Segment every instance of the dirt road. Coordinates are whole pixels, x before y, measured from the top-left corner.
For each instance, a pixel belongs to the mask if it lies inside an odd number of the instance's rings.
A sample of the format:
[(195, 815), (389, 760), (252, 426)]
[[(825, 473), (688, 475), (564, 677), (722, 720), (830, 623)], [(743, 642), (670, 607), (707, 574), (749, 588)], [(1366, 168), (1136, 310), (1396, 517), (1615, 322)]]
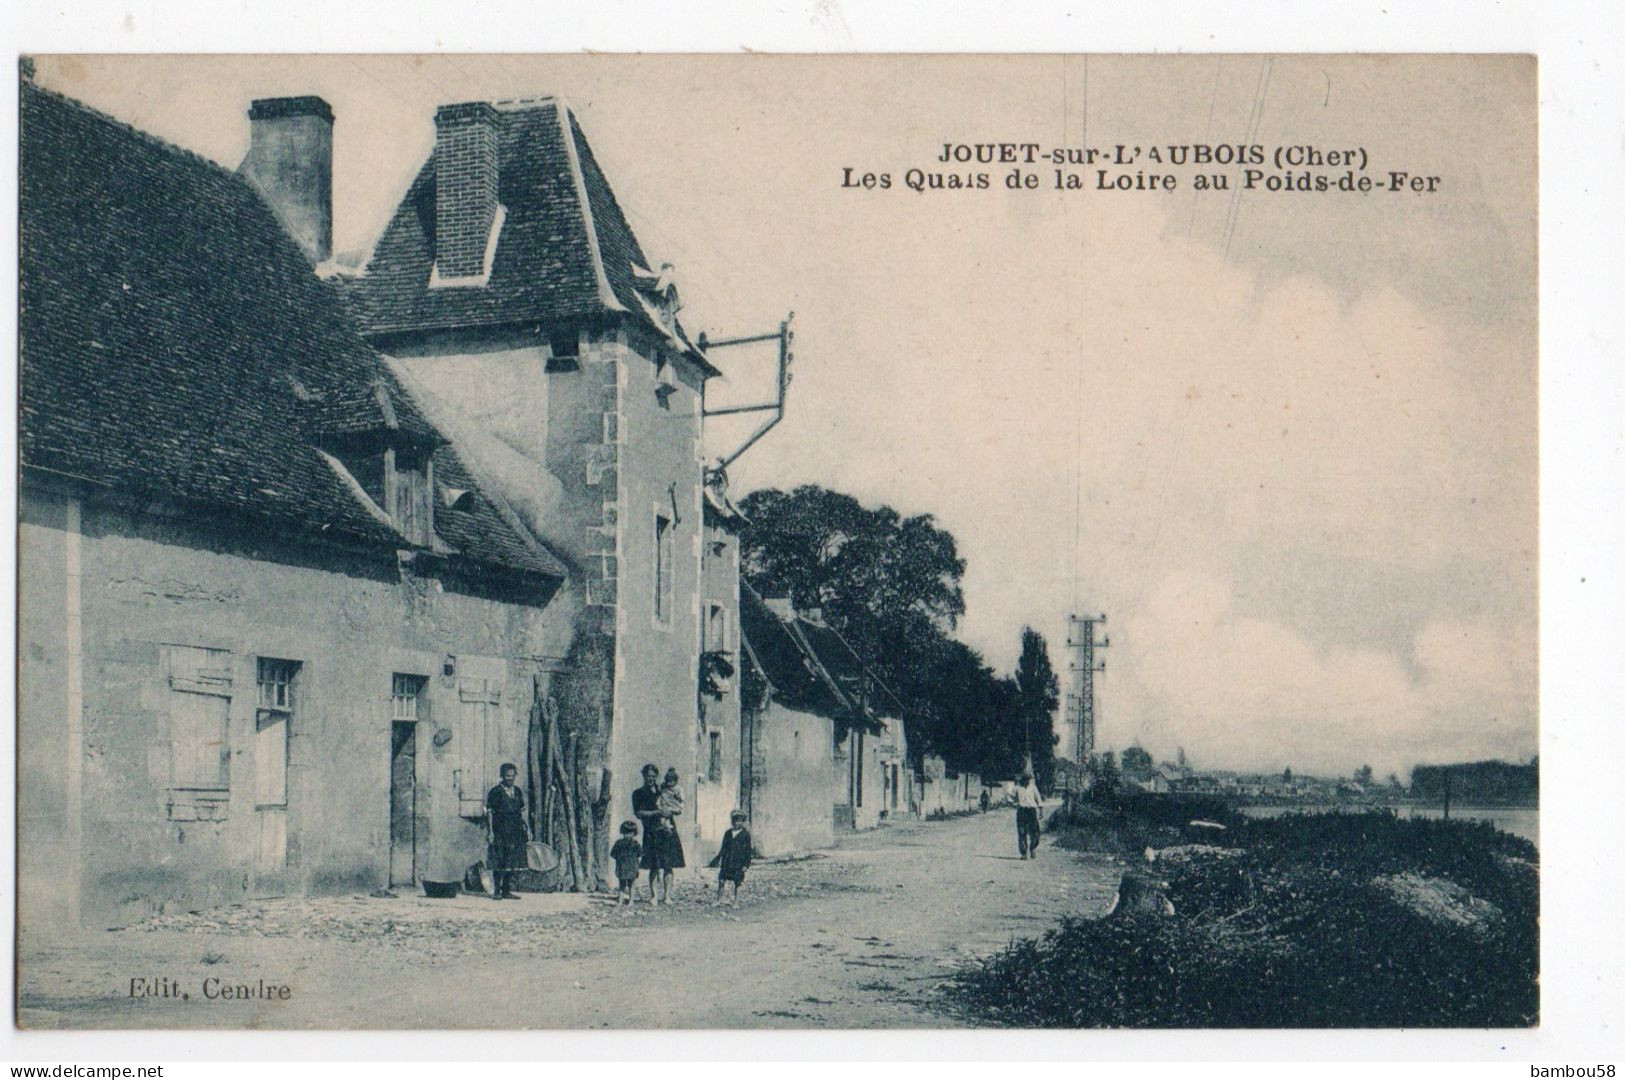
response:
[[(937, 1027), (964, 1022), (942, 1008), (939, 990), (958, 965), (1052, 926), (1063, 913), (1099, 913), (1118, 879), (1115, 866), (1046, 846), (1036, 862), (1017, 859), (1012, 810), (941, 822), (909, 822), (850, 837), (837, 848), (800, 861), (760, 864), (751, 870), (738, 908), (712, 907), (710, 871), (689, 872), (670, 907), (624, 909), (581, 897), (527, 896), (508, 904), (466, 896), (454, 902), (358, 897), (272, 901), (179, 917), (48, 946), (21, 942), (21, 1022), (25, 1027), (552, 1028), (631, 1027)], [(246, 1001), (222, 997), (222, 988), (246, 988)]]

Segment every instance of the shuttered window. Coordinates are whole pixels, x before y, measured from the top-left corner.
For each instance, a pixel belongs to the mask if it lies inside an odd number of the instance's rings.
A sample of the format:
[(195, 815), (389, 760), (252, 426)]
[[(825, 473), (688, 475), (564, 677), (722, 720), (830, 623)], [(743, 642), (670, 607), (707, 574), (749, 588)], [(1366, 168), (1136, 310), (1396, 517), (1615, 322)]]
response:
[(164, 646), (164, 660), (168, 686), (168, 718), (170, 755), (169, 816), (174, 820), (224, 819), (230, 784), (229, 709), (232, 690), (231, 655), (228, 650), (186, 646)]

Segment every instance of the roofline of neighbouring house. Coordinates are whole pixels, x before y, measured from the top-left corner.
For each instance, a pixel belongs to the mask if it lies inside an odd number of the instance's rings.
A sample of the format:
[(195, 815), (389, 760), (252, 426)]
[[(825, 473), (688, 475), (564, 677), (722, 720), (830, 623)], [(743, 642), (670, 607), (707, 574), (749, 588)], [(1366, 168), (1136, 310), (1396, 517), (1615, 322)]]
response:
[[(402, 551), (472, 571), (484, 579), (500, 578), (515, 582), (545, 582), (556, 587), (567, 580), (568, 570), (563, 573), (524, 568), (469, 556), (457, 550), (445, 551), (414, 544), (398, 534), (388, 540), (360, 536), (347, 529), (318, 532), (289, 528), (285, 521), (275, 516), (209, 501), (182, 497), (159, 491), (144, 493), (118, 484), (47, 467), (24, 463), (19, 466), (19, 479), (64, 496), (76, 498), (154, 520), (181, 521), (197, 526), (200, 516), (206, 519), (206, 527), (221, 529), (250, 529), (265, 526), (278, 541), (296, 547), (326, 548), (385, 559), (398, 559)], [(559, 562), (550, 551), (544, 554)]]

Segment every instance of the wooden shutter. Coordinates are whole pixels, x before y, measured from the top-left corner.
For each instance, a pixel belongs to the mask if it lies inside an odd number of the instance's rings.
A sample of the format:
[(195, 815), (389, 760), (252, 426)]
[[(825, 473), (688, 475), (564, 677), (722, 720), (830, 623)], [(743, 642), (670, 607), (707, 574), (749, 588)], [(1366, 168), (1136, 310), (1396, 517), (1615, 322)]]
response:
[(166, 646), (170, 691), (171, 788), (224, 790), (229, 784), (228, 711), (232, 685), (228, 651), (181, 646)]
[(460, 812), (464, 817), (481, 818), (485, 811), (484, 800), (487, 789), (496, 783), (492, 754), (498, 747), (499, 734), (496, 729), (500, 705), (500, 684), (493, 680), (466, 677), (459, 682), (458, 725), (454, 737), (457, 747), (458, 792)]

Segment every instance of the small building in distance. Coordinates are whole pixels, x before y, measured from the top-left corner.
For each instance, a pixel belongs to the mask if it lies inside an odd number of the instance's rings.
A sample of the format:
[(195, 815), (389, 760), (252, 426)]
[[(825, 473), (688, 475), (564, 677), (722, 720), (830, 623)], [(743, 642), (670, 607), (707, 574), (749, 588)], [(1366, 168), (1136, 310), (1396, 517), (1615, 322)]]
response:
[[(838, 833), (878, 825), (896, 793), (898, 808), (915, 803), (911, 785), (903, 785), (905, 745), (900, 717), (882, 717), (872, 706), (875, 684), (839, 633), (814, 615), (793, 612), (788, 599), (764, 599), (742, 584), (740, 610), (742, 637), (741, 707), (742, 721), (741, 805), (750, 816), (752, 833), (761, 854), (769, 855), (830, 846)], [(890, 787), (893, 769), (899, 779)]]
[(927, 817), (966, 812), (980, 809), (980, 799), (985, 786), (977, 773), (950, 770), (942, 757), (935, 755), (925, 755), (921, 762), (919, 813)]

